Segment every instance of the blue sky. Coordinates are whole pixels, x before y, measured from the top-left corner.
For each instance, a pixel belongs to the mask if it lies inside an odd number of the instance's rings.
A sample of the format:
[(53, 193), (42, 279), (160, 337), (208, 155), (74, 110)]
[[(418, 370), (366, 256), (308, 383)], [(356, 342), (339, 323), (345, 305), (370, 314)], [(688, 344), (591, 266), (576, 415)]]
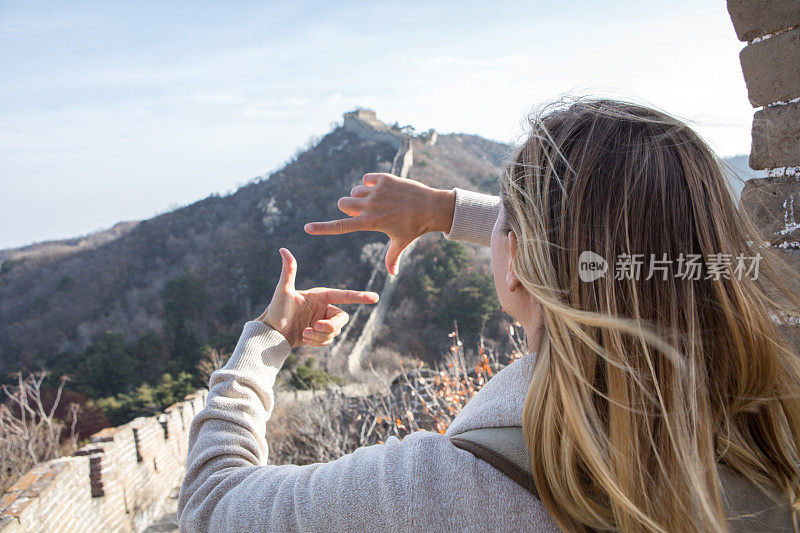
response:
[(250, 179), (278, 168), (311, 136), (325, 134), (344, 112), (361, 105), (375, 109), (381, 120), (450, 132), (474, 133), (505, 142), (517, 140), (527, 111), (564, 93), (614, 96), (647, 103), (689, 120), (723, 157), (749, 152), (752, 114), (737, 57), (740, 49), (723, 0), (655, 2), (628, 1), (496, 2), (199, 2), (8, 2), (0, 0), (0, 209), (0, 248), (84, 234), (124, 220), (141, 219), (217, 192), (228, 193)]

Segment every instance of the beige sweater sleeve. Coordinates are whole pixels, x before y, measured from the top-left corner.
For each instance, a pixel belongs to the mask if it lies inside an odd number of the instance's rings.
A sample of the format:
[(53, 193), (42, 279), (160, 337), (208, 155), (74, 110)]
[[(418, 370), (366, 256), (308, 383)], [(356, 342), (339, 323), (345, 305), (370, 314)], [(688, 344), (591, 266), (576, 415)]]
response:
[(275, 377), (291, 349), (286, 339), (274, 329), (260, 322), (247, 322), (230, 361), (211, 376), (206, 406), (194, 418), (190, 427), (187, 471), (180, 490), (177, 513), (181, 531), (390, 531), (408, 520), (412, 491), (427, 492), (419, 487), (422, 471), (434, 471), (425, 457), (449, 445), (442, 436), (423, 431), (401, 440), (391, 436), (385, 444), (363, 447), (335, 461), (301, 466), (267, 464), (266, 424), (273, 410)]
[(449, 240), (463, 241), (490, 247), (492, 231), (500, 210), (500, 198), (498, 197), (457, 188), (453, 188), (456, 194), (456, 202), (452, 225), (449, 233), (443, 233), (444, 237)]

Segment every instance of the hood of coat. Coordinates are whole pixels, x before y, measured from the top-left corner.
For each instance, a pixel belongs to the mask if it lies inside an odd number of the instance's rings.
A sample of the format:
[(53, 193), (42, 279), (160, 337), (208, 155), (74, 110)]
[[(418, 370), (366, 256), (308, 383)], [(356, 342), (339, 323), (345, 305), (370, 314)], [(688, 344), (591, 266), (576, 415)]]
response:
[(523, 407), (535, 361), (535, 352), (524, 356), (508, 365), (489, 380), (458, 414), (445, 433), (447, 437), (473, 429), (488, 427), (521, 426)]

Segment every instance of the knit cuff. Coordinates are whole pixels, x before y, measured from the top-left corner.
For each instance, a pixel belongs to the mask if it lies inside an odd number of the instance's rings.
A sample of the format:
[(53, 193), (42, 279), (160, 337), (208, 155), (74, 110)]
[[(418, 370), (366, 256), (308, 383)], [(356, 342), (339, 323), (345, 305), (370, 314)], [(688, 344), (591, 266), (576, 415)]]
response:
[(272, 327), (260, 321), (247, 321), (244, 326), (242, 333), (232, 355), (224, 367), (227, 370), (235, 370), (257, 378), (261, 376), (266, 372), (268, 367), (273, 367), (276, 371), (280, 369), (292, 349), (290, 344), (284, 336)]
[(449, 233), (443, 232), (444, 237), (449, 240), (463, 241), (489, 247), (491, 243), (491, 235), (500, 210), (500, 198), (498, 197), (457, 188), (454, 188), (456, 199), (452, 225)]

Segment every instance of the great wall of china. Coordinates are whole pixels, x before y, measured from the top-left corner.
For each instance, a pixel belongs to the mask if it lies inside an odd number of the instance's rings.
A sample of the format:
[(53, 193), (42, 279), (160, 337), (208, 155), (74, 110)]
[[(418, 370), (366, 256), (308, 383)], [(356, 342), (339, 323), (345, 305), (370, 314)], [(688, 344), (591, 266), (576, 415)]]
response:
[(206, 391), (198, 391), (181, 402), (173, 405), (157, 416), (138, 418), (122, 426), (102, 430), (90, 438), (90, 443), (78, 450), (73, 456), (56, 459), (37, 465), (7, 490), (0, 501), (0, 529), (3, 533), (21, 531), (142, 531), (156, 519), (168, 499), (175, 497), (183, 475), (187, 449), (189, 427), (193, 416), (205, 406)]
[[(392, 292), (398, 278), (387, 274), (382, 259), (388, 250), (388, 242), (382, 253), (376, 257), (369, 283), (366, 290), (375, 290), (373, 287), (378, 276), (384, 275), (384, 284), (379, 292), (380, 298), (378, 304), (370, 308), (369, 315), (360, 333), (347, 358), (349, 373), (354, 376), (362, 371), (362, 357), (371, 345), (383, 322), (391, 301)], [(362, 136), (378, 140), (384, 140), (387, 134), (393, 136), (397, 142), (397, 152), (393, 159), (390, 173), (404, 178), (408, 176), (413, 164), (413, 146), (411, 137), (405, 134), (385, 131), (386, 126), (377, 120), (373, 112), (364, 109), (345, 114), (344, 127)], [(415, 247), (416, 240), (405, 249), (401, 257), (399, 268), (401, 268)], [(429, 138), (435, 142), (435, 132), (428, 132)], [(345, 340), (349, 333), (349, 328), (343, 334)], [(352, 320), (350, 324), (356, 324), (357, 320)]]
[(728, 0), (728, 8), (737, 37), (747, 45), (740, 51), (740, 61), (751, 104), (757, 110), (753, 117), (750, 168), (768, 171), (768, 178), (749, 180), (742, 191), (742, 208), (753, 218), (763, 237), (777, 248), (795, 250), (800, 249), (800, 225), (795, 217), (794, 202), (800, 198), (800, 81), (800, 11), (795, 0)]
[[(173, 505), (183, 473), (189, 427), (194, 414), (204, 407), (206, 391), (198, 391), (156, 416), (136, 419), (122, 426), (104, 429), (90, 438), (90, 442), (73, 455), (38, 464), (5, 492), (0, 500), (0, 532), (39, 531), (144, 531)], [(800, 53), (800, 11), (793, 0), (728, 0), (728, 7), (737, 36), (746, 44), (740, 55), (743, 72), (752, 106), (760, 109), (755, 113), (752, 131), (753, 138), (750, 166), (755, 169), (768, 169), (768, 178), (748, 181), (742, 194), (742, 207), (754, 218), (764, 237), (778, 248), (800, 249), (800, 225), (795, 219), (794, 202), (800, 199), (800, 66), (796, 59)], [(355, 133), (395, 145), (398, 151), (392, 166), (392, 173), (406, 176), (413, 163), (413, 151), (408, 136), (398, 133), (376, 119), (374, 113), (361, 110), (346, 114), (344, 126)], [(348, 369), (355, 375), (361, 370), (361, 359), (379, 330), (386, 310), (379, 305), (372, 309), (348, 357)], [(304, 391), (297, 393), (280, 393), (275, 401), (305, 401), (316, 393)], [(390, 299), (394, 277), (386, 275), (381, 292), (381, 304), (385, 306)], [(374, 266), (370, 287), (382, 274), (382, 254)], [(366, 393), (357, 387), (345, 387), (344, 395), (358, 396)], [(427, 142), (436, 142), (436, 132), (428, 132)]]

